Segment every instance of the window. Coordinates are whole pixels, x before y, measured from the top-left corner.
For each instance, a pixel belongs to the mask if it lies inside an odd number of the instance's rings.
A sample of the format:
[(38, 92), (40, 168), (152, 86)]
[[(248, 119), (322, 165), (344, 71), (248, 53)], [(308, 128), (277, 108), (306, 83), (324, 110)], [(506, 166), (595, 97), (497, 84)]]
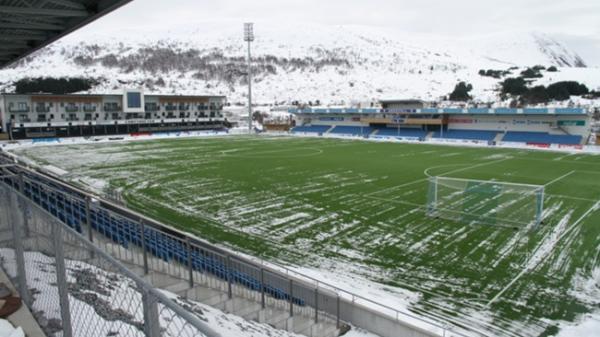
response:
[(127, 92), (127, 107), (132, 109), (141, 108), (141, 100), (142, 102), (141, 93), (139, 92)]

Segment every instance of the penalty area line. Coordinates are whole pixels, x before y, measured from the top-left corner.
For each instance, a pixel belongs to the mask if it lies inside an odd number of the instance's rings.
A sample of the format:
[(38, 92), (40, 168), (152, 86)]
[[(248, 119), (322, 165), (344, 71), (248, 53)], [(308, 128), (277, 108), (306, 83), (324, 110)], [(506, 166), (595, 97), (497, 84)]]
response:
[(547, 259), (558, 245), (561, 240), (577, 226), (589, 215), (600, 208), (600, 200), (599, 200), (591, 207), (574, 223), (567, 229), (556, 239), (556, 243), (551, 249), (551, 250), (532, 266), (527, 266), (512, 280), (499, 292), (487, 303), (487, 307), (488, 306), (497, 301), (505, 292), (511, 288), (513, 284), (530, 271), (536, 268), (543, 262)]
[(573, 170), (569, 172), (549, 182), (544, 185), (544, 187), (546, 187), (555, 183), (575, 173), (576, 171), (577, 170)]

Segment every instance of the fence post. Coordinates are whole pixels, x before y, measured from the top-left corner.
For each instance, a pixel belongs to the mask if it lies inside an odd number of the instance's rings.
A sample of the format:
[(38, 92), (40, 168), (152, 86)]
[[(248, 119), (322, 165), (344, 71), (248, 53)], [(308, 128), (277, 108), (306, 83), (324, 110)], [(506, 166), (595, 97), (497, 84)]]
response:
[(143, 219), (139, 219), (140, 228), (141, 242), (143, 258), (143, 262), (144, 274), (148, 275), (149, 271), (148, 260), (146, 245), (145, 232), (145, 226), (144, 221)]
[(12, 230), (17, 268), (18, 287), (22, 298), (26, 304), (31, 305), (32, 301), (27, 284), (27, 280), (24, 255), (23, 238), (21, 228), (21, 224), (18, 218), (18, 207), (22, 208), (23, 223), (26, 221), (26, 214), (24, 202), (20, 202), (20, 197), (17, 196), (15, 192), (9, 192), (11, 196), (10, 201), (12, 205), (8, 205), (9, 213), (11, 214)]
[(142, 300), (144, 320), (144, 332), (146, 337), (160, 337), (160, 326), (158, 308), (158, 304), (156, 298), (151, 294), (149, 289), (145, 289), (142, 285), (138, 285), (142, 294)]
[(91, 221), (91, 198), (90, 196), (86, 196), (85, 201), (85, 207), (86, 225), (88, 233), (87, 232), (89, 241), (93, 243), (93, 231)]
[[(85, 220), (88, 239), (92, 244), (94, 241), (93, 231), (91, 221), (91, 198), (90, 196), (86, 196), (85, 201)], [(93, 251), (94, 250), (89, 250), (90, 259), (94, 259), (95, 255)]]
[(227, 268), (227, 273), (228, 291), (228, 298), (231, 299), (232, 299), (232, 284), (231, 265), (231, 258), (228, 254), (227, 259), (227, 264), (226, 262)]
[(186, 242), (188, 262), (189, 278), (189, 282), (190, 288), (194, 288), (193, 269), (193, 259), (192, 252), (191, 241), (189, 236), (186, 236)]
[(338, 292), (336, 302), (336, 326), (339, 330), (340, 326), (340, 296)]
[[(29, 229), (29, 225), (28, 221), (26, 204), (25, 202), (22, 203), (23, 209), (23, 223), (24, 237), (28, 237), (30, 236)], [(22, 172), (19, 172), (18, 179), (19, 187), (19, 191), (24, 197), (25, 193), (25, 186)]]
[(68, 296), (68, 288), (66, 276), (66, 271), (63, 247), (62, 224), (55, 220), (51, 221), (54, 250), (55, 250), (55, 260), (56, 268), (57, 286), (58, 290), (62, 322), (63, 334), (64, 337), (72, 337), (72, 330), (69, 301)]
[(293, 307), (293, 281), (294, 280), (290, 279), (289, 285), (290, 303), (289, 301), (290, 308), (289, 306), (290, 313), (290, 317), (292, 317), (294, 316)]
[(260, 275), (261, 293), (261, 305), (262, 309), (265, 309), (265, 293), (264, 274), (264, 268), (261, 268), (260, 271)]
[(315, 323), (318, 323), (318, 288), (319, 287), (315, 288)]

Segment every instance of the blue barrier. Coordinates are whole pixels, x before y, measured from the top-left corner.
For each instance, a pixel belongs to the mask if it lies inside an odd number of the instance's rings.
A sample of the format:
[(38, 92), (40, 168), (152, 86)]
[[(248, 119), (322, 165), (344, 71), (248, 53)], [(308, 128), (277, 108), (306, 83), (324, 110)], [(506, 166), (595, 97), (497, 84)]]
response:
[(47, 143), (60, 142), (59, 138), (33, 138), (32, 141), (32, 143)]

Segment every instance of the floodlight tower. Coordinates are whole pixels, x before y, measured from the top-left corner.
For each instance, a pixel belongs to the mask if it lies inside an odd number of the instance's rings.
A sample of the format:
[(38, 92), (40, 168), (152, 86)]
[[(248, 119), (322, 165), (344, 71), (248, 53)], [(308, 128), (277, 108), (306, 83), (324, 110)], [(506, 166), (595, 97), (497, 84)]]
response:
[(249, 122), (248, 128), (250, 135), (252, 132), (252, 88), (251, 81), (252, 83), (251, 64), (251, 43), (255, 40), (253, 29), (253, 23), (244, 23), (244, 39), (248, 44), (247, 69), (248, 93), (248, 124)]

